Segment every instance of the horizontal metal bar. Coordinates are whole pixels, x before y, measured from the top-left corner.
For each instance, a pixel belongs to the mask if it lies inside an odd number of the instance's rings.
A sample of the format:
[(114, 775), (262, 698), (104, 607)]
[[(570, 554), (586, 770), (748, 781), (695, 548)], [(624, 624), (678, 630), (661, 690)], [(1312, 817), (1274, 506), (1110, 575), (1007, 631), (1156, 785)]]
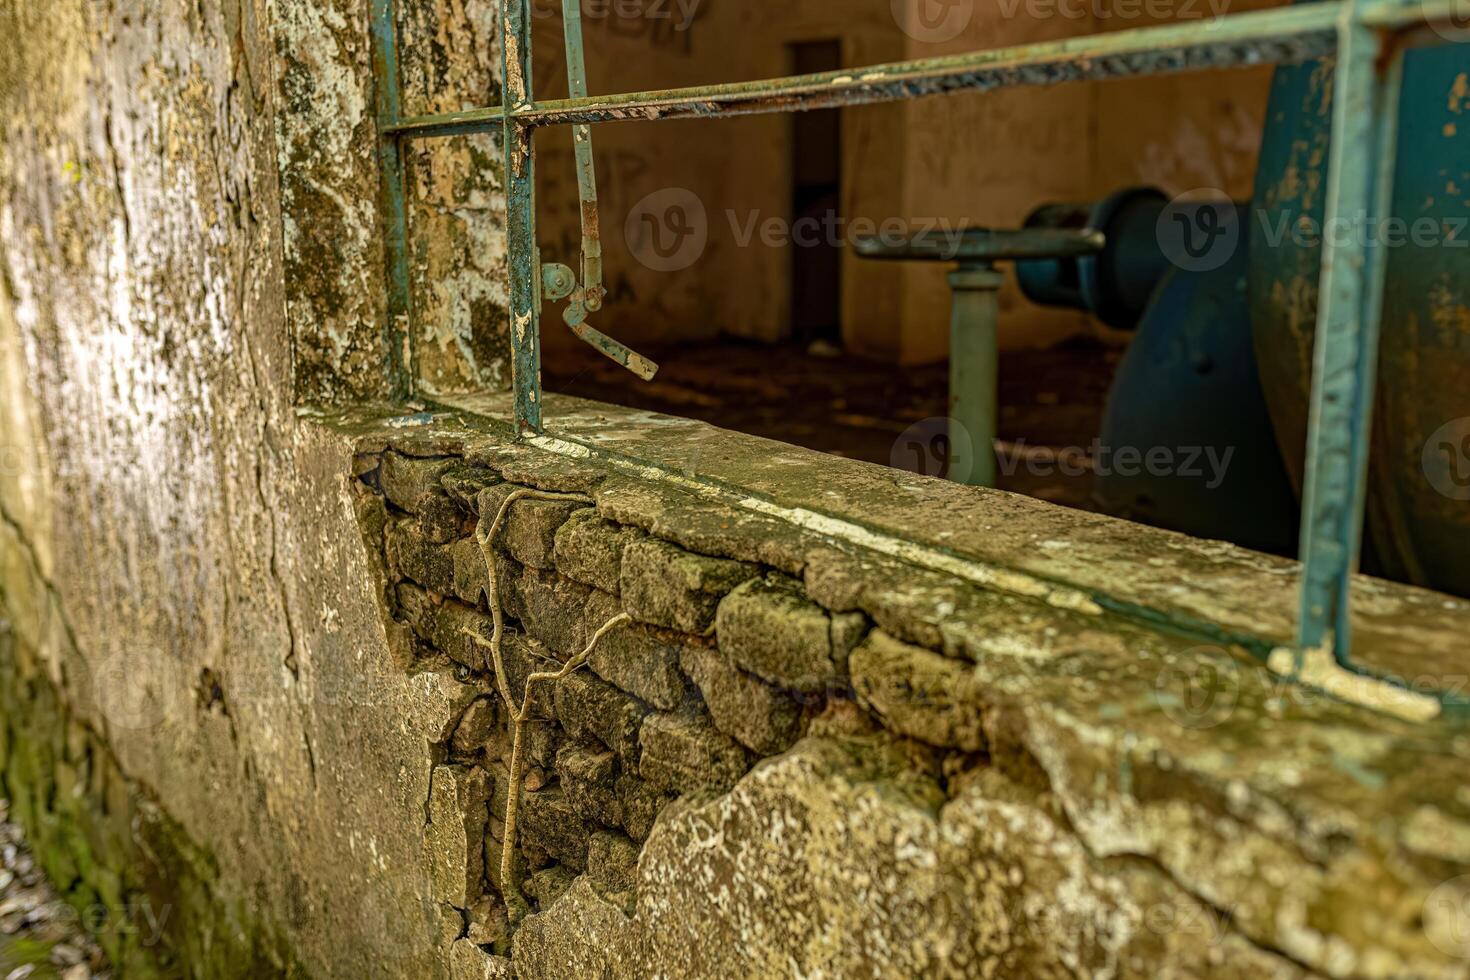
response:
[(498, 131), (504, 126), (505, 113), (502, 105), (461, 111), (453, 113), (408, 117), (387, 128), (384, 132), (410, 138), (446, 137)]
[(995, 230), (980, 228), (969, 228), (958, 232), (930, 231), (899, 239), (881, 235), (857, 239), (854, 244), (856, 254), (864, 258), (878, 260), (913, 261), (984, 262), (1087, 256), (1100, 252), (1106, 247), (1106, 239), (1102, 231), (1040, 228)]
[[(535, 127), (618, 121), (773, 113), (902, 100), (934, 94), (1255, 65), (1297, 62), (1330, 55), (1335, 51), (1337, 24), (1345, 5), (1339, 0), (1238, 14), (1203, 23), (1193, 21), (859, 69), (741, 83), (551, 101), (513, 108), (515, 120)], [(1434, 23), (1451, 23), (1465, 0), (1368, 0), (1358, 12), (1362, 23), (1374, 29), (1398, 30)], [(416, 137), (457, 135), (492, 130), (501, 124), (505, 110), (499, 106), (404, 119), (389, 131)]]

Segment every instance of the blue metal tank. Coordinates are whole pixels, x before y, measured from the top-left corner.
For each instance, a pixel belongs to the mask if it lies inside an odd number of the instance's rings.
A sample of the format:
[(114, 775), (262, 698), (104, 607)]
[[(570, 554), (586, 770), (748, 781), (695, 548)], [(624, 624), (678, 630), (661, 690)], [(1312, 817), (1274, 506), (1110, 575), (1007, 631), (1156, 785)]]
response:
[(1369, 233), (1390, 250), (1370, 476), (1365, 561), (1368, 571), (1470, 596), (1470, 81), (1470, 47), (1448, 46), (1409, 52), (1406, 60), (1392, 220), (1367, 228), (1362, 220), (1340, 228), (1323, 228), (1333, 69), (1328, 61), (1280, 68), (1273, 83), (1250, 223), (1249, 304), (1260, 376), (1276, 435), (1298, 495), (1302, 484), (1322, 236)]

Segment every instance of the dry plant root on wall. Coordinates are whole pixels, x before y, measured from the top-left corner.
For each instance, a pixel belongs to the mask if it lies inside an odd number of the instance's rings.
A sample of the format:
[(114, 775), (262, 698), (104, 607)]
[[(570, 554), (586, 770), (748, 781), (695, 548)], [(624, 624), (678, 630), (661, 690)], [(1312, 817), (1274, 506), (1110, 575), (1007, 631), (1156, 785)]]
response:
[(503, 501), (489, 529), (477, 530), (476, 537), (487, 567), (488, 579), (488, 596), (493, 622), (493, 633), (488, 645), (480, 634), (467, 629), (462, 631), (481, 646), (488, 646), (494, 669), (496, 686), (509, 714), (512, 726), (512, 747), (499, 876), (499, 885), (512, 925), (518, 923), (530, 910), (513, 874), (518, 815), (524, 775), (523, 726), (529, 719), (535, 686), (560, 680), (586, 665), (597, 644), (614, 628), (631, 621), (626, 613), (620, 614), (599, 628), (581, 653), (571, 658), (556, 672), (533, 673), (527, 677), (521, 703), (516, 705), (505, 671), (501, 649), (504, 626), (494, 550), (494, 544), (512, 505), (522, 499), (571, 501), (594, 505), (595, 501), (584, 495), (522, 489), (511, 494)]

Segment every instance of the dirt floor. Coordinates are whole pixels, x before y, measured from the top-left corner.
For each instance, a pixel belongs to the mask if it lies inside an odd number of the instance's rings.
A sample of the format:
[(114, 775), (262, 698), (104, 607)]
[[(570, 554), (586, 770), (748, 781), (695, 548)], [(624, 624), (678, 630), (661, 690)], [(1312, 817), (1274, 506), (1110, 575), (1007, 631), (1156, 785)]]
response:
[[(0, 798), (0, 976), (7, 980), (106, 980), (112, 976), (102, 952), (84, 930), (82, 914), (62, 901), (50, 886), (27, 848), (22, 829), (8, 821), (8, 803)], [(99, 907), (85, 912), (103, 917), (114, 911)]]
[[(658, 379), (647, 384), (588, 348), (558, 351), (544, 362), (545, 386), (551, 391), (703, 420), (724, 427), (838, 455), (934, 474), (940, 465), (913, 452), (905, 433), (918, 424), (921, 436), (944, 426), (939, 420), (946, 415), (948, 376), (945, 364), (905, 369), (843, 355), (825, 356), (797, 346), (773, 346), (724, 341), (643, 351), (662, 365)], [(1050, 471), (1039, 477), (1014, 461), (1029, 455), (1079, 446), (1076, 459), (1099, 433), (1107, 391), (1123, 351), (1077, 341), (1051, 350), (1009, 352), (1001, 357), (999, 452), (1002, 463), (1001, 488), (1080, 508), (1090, 508), (1091, 474), (1069, 477)]]

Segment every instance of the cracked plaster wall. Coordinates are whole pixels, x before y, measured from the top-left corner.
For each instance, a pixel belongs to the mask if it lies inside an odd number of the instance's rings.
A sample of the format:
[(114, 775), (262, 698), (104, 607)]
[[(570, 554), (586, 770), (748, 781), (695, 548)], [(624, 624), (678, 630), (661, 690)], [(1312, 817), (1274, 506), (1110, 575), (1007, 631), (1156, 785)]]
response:
[[(428, 866), (421, 816), (448, 694), (437, 680), (392, 670), (350, 495), (349, 443), (302, 418), (298, 403), (374, 397), (385, 391), (381, 322), (383, 290), (365, 4), (287, 0), (5, 0), (0, 3), (0, 584), (0, 623), (27, 669), (0, 684), (42, 684), (51, 697), (25, 697), (4, 724), (39, 746), (42, 732), (83, 731), (113, 759), (114, 793), (136, 806), (162, 806), (178, 851), (200, 857), (158, 876), (106, 866), (76, 886), (96, 890), (96, 875), (123, 874), (117, 899), (160, 884), (159, 901), (198, 905), (192, 944), (158, 952), (196, 975), (442, 976), (418, 876)], [(493, 313), (482, 314), (492, 333), (477, 354), (477, 387), (498, 377)], [(470, 377), (452, 343), (435, 363), (448, 389)], [(486, 23), (484, 5), (427, 5), (427, 10)], [(54, 818), (55, 790), (37, 785), (38, 817)], [(42, 861), (64, 869), (70, 844), (60, 839)], [(490, 269), (497, 269), (492, 233), (475, 232)], [(101, 806), (66, 811), (81, 824), (104, 815)], [(459, 258), (440, 257), (420, 277), (438, 277)], [(486, 75), (489, 56), (478, 55), (464, 71)], [(488, 195), (466, 227), (496, 211)], [(36, 769), (19, 755), (11, 781)], [(481, 284), (476, 302), (494, 304), (494, 292)]]
[[(288, 313), (293, 337), (297, 400), (316, 404), (382, 396), (389, 390), (385, 333), (387, 281), (379, 223), (380, 181), (376, 159), (375, 98), (366, 2), (278, 0), (272, 4), (272, 38), (280, 100), (276, 116)], [(508, 388), (502, 153), (498, 137), (486, 135), (410, 143), (405, 153), (412, 316), (399, 325), (417, 386), (425, 395)], [(398, 4), (403, 113), (450, 112), (498, 102), (499, 22), (497, 0), (427, 0)]]
[[(177, 861), (166, 876), (120, 872), (122, 891), (168, 886), (201, 917), (173, 957), (197, 975), (496, 976), (494, 907), (467, 922), (491, 886), (470, 842), (492, 829), (494, 793), (473, 774), (489, 743), (453, 742), (483, 686), (484, 666), (423, 657), (383, 572), (404, 566), (382, 535), (405, 520), (364, 489), (396, 429), (334, 427), (296, 401), (380, 394), (380, 255), (358, 195), (372, 199), (364, 23), (345, 1), (0, 2), (0, 485), (5, 684), (40, 685), (6, 717), (5, 780), (35, 776), (38, 759), (89, 760), (129, 809), (162, 811)], [(596, 493), (600, 516), (636, 535), (643, 577), (567, 590), (555, 561), (519, 578), (513, 614), (522, 625), (567, 640), (624, 602), (658, 628), (703, 637), (651, 686), (605, 661), (601, 668), (659, 710), (634, 728), (576, 730), (582, 748), (622, 750), (674, 800), (651, 814), (618, 796), (617, 820), (579, 844), (554, 817), (527, 823), (537, 872), (566, 867), (510, 942), (511, 965), (528, 977), (572, 971), (762, 974), (776, 968), (884, 975), (941, 970), (937, 955), (981, 970), (1195, 976), (1221, 962), (1281, 975), (1464, 976), (1428, 895), (1463, 878), (1470, 858), (1463, 735), (1443, 726), (1414, 727), (1329, 701), (1292, 715), (1249, 659), (1221, 651), (1212, 664), (1239, 682), (1235, 721), (1204, 731), (1179, 726), (1156, 679), (1201, 656), (1176, 636), (1032, 603), (870, 555), (848, 553), (782, 522), (728, 511), (509, 444), (490, 431), (472, 463), (512, 482)], [(740, 584), (700, 563), (713, 560), (786, 576), (771, 602), (808, 610), (796, 649), (830, 658), (829, 684), (756, 655), (735, 675), (709, 659), (730, 636), (701, 636)], [(496, 202), (491, 173), (472, 194), (481, 260), (429, 346), (452, 359), (478, 300), (491, 312)], [(441, 206), (480, 146), (416, 165)], [(876, 628), (843, 665), (829, 618), (858, 615)], [(604, 773), (605, 754), (595, 750), (539, 773), (552, 803), (566, 773)], [(409, 455), (468, 455), (463, 440), (422, 438), (393, 443)], [(464, 538), (466, 514), (450, 509), (430, 522), (436, 548)], [(484, 53), (449, 60), (466, 86), (494, 84)], [(409, 91), (429, 104), (442, 72), (406, 60)], [(10, 752), (23, 721), (27, 734), (50, 725), (58, 751)], [(454, 263), (446, 254), (415, 255), (422, 293)], [(62, 810), (52, 784), (33, 813), (87, 821), (88, 807)], [(759, 698), (760, 711), (715, 713), (731, 691)], [(484, 6), (441, 8), (488, 31)], [(469, 375), (450, 366), (439, 377), (447, 391)], [(72, 854), (60, 845), (41, 857), (56, 869)], [(803, 694), (793, 714), (768, 692)], [(722, 434), (720, 455), (751, 447)], [(807, 454), (791, 467), (836, 466)]]

